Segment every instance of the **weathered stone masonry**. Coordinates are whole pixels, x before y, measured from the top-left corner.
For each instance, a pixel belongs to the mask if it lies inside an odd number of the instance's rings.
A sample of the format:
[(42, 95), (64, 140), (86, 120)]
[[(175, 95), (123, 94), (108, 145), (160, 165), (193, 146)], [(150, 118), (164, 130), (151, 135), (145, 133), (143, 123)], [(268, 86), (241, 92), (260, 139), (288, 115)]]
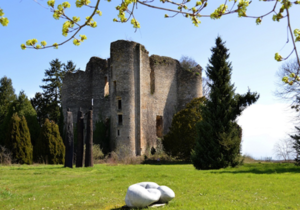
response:
[(202, 97), (202, 69), (199, 65), (191, 71), (183, 70), (177, 60), (168, 57), (153, 55), (149, 57), (148, 52), (142, 44), (120, 40), (111, 44), (110, 59), (106, 60), (96, 57), (91, 58), (86, 67), (86, 71), (79, 71), (75, 73), (67, 73), (63, 81), (62, 94), (62, 103), (64, 114), (69, 107), (73, 113), (74, 125), (76, 122), (76, 116), (79, 106), (85, 114), (91, 108), (91, 101), (93, 98), (94, 124), (98, 119), (100, 113), (103, 120), (110, 117), (110, 121), (111, 137), (110, 142), (111, 150), (120, 147), (124, 147), (129, 148), (133, 155), (139, 155), (144, 154), (146, 150), (156, 145), (156, 136), (160, 137), (167, 133), (171, 124), (173, 115), (180, 110), (190, 101), (195, 97)]

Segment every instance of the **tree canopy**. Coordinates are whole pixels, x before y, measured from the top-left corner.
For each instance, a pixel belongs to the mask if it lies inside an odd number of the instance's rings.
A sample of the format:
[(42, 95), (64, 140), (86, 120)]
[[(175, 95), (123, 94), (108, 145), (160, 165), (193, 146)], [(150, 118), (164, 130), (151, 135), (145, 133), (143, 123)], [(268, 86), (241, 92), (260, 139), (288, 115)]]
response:
[(24, 116), (26, 119), (30, 133), (32, 144), (34, 145), (37, 138), (39, 134), (40, 127), (37, 120), (37, 115), (28, 98), (24, 92), (25, 91), (20, 91), (20, 92), (16, 100), (13, 101), (10, 105), (7, 111), (7, 114), (3, 122), (0, 127), (0, 144), (2, 143), (5, 138), (5, 132), (8, 128), (10, 120), (14, 113), (17, 113), (20, 117)]
[[(290, 54), (284, 57), (278, 53), (275, 53), (275, 60), (280, 61), (284, 60), (290, 57), (291, 54), (295, 53), (299, 66), (300, 64), (300, 60), (298, 54), (297, 48), (295, 43), (300, 41), (300, 28), (293, 29), (291, 26), (290, 9), (293, 5), (297, 6), (300, 2), (299, 0), (293, 2), (289, 0), (261, 0), (262, 2), (272, 2), (273, 6), (268, 12), (258, 15), (252, 15), (247, 13), (247, 9), (251, 6), (252, 0), (226, 0), (212, 11), (207, 11), (207, 5), (213, 1), (211, 0), (204, 0), (194, 1), (186, 0), (180, 1), (160, 0), (160, 6), (153, 1), (148, 0), (144, 1), (136, 0), (127, 0), (125, 1), (121, 1), (116, 8), (118, 16), (111, 21), (123, 23), (130, 21), (134, 28), (136, 29), (140, 28), (140, 24), (135, 16), (135, 10), (137, 10), (139, 6), (145, 6), (153, 9), (165, 11), (164, 18), (171, 18), (180, 15), (186, 18), (190, 18), (192, 22), (195, 26), (199, 26), (201, 23), (200, 19), (209, 18), (216, 20), (226, 15), (237, 14), (238, 17), (249, 18), (255, 19), (257, 25), (261, 24), (264, 18), (271, 16), (273, 20), (278, 22), (283, 19), (287, 19), (287, 24), (288, 32), (287, 39), (291, 38), (292, 42), (293, 48)], [(47, 4), (53, 14), (53, 19), (63, 19), (67, 20), (63, 23), (62, 30), (62, 35), (66, 36), (71, 33), (71, 37), (60, 43), (55, 43), (48, 45), (46, 41), (42, 41), (39, 45), (37, 39), (30, 39), (26, 41), (26, 44), (21, 44), (21, 49), (31, 48), (38, 49), (53, 48), (57, 48), (65, 43), (73, 40), (74, 45), (80, 45), (83, 41), (87, 39), (87, 36), (82, 34), (77, 34), (85, 27), (97, 28), (97, 23), (93, 18), (97, 15), (101, 16), (102, 14), (100, 0), (96, 0), (92, 6), (90, 0), (76, 0), (75, 4), (77, 8), (87, 7), (91, 8), (91, 15), (86, 17), (83, 22), (79, 16), (71, 16), (67, 13), (67, 9), (71, 7), (70, 3), (66, 1), (61, 4), (56, 4), (56, 0), (48, 0)], [(3, 9), (0, 8), (0, 22), (3, 26), (7, 26), (9, 22), (8, 18), (4, 16)], [(283, 80), (290, 82), (298, 78), (288, 78), (288, 76)], [(37, 0), (33, 0), (40, 4)]]

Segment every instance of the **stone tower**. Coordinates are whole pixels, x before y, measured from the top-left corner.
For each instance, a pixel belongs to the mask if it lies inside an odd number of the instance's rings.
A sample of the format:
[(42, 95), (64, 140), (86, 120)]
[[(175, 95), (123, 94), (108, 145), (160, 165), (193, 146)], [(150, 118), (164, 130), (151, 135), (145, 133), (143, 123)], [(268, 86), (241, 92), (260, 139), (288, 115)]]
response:
[(191, 70), (185, 70), (181, 68), (180, 63), (176, 60), (168, 57), (153, 55), (149, 57), (148, 52), (143, 45), (133, 42), (119, 40), (111, 44), (110, 59), (106, 60), (96, 57), (92, 57), (87, 65), (85, 72), (81, 71), (74, 73), (67, 73), (63, 81), (62, 94), (62, 103), (64, 114), (67, 108), (71, 108), (74, 114), (73, 119), (76, 119), (76, 113), (80, 106), (85, 113), (90, 109), (92, 98), (94, 103), (94, 123), (98, 119), (100, 112), (103, 119), (110, 118), (110, 145), (112, 150), (119, 148), (127, 150), (133, 155), (140, 155), (145, 154), (146, 150), (156, 145), (156, 139), (161, 137), (167, 133), (171, 124), (173, 115), (180, 110), (190, 101), (194, 98), (202, 96), (202, 69), (199, 65)]

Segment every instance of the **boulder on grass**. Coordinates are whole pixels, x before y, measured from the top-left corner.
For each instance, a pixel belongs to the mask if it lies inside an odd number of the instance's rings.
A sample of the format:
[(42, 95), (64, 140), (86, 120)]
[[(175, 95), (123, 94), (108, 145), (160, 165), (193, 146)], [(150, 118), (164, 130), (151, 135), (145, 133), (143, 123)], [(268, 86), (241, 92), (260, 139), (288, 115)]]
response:
[(173, 190), (166, 186), (160, 186), (157, 184), (153, 182), (142, 182), (129, 186), (129, 187), (126, 194), (125, 201), (125, 202), (128, 207), (135, 208), (141, 208), (146, 207), (152, 204), (157, 202), (162, 203), (166, 203), (173, 199), (175, 196), (175, 194)]

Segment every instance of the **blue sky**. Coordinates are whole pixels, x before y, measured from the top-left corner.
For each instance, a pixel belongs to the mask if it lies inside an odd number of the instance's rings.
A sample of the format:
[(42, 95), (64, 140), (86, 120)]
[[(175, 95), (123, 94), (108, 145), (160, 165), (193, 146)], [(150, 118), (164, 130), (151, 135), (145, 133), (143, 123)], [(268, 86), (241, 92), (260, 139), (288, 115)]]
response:
[[(191, 20), (180, 15), (173, 18), (164, 18), (164, 11), (150, 9), (142, 5), (138, 6), (135, 16), (141, 25), (141, 29), (135, 31), (130, 23), (116, 23), (112, 21), (118, 14), (115, 8), (120, 1), (113, 0), (113, 2), (101, 1), (100, 9), (104, 15), (94, 18), (98, 24), (97, 28), (84, 28), (80, 34), (85, 34), (88, 39), (78, 47), (71, 42), (59, 47), (59, 49), (31, 50), (21, 50), (20, 45), (29, 39), (36, 38), (39, 42), (44, 40), (49, 44), (65, 40), (61, 31), (64, 20), (55, 20), (49, 10), (32, 1), (6, 0), (0, 0), (0, 8), (4, 10), (5, 16), (11, 21), (7, 27), (0, 27), (0, 77), (6, 76), (12, 79), (16, 93), (22, 90), (30, 97), (34, 96), (35, 92), (40, 92), (45, 69), (49, 69), (49, 62), (57, 58), (63, 62), (72, 61), (83, 71), (91, 56), (97, 56), (103, 58), (109, 58), (110, 43), (120, 39), (136, 41), (144, 45), (150, 54), (162, 55), (178, 59), (183, 55), (193, 57), (204, 69), (208, 63), (208, 59), (211, 55), (210, 49), (214, 46), (216, 37), (220, 35), (230, 52), (230, 60), (233, 66), (232, 81), (236, 85), (236, 93), (245, 93), (249, 87), (253, 91), (260, 93), (260, 99), (256, 104), (246, 109), (239, 119), (239, 123), (243, 128), (243, 153), (250, 154), (257, 158), (274, 156), (273, 151), (273, 145), (280, 139), (287, 137), (287, 133), (293, 131), (293, 124), (291, 120), (294, 115), (288, 106), (288, 102), (277, 99), (274, 95), (278, 80), (276, 73), (282, 64), (274, 61), (274, 56), (277, 51), (284, 57), (289, 54), (292, 49), (292, 42), (286, 43), (287, 39), (286, 20), (279, 22), (272, 21), (272, 16), (265, 17), (261, 25), (257, 26), (254, 19), (238, 18), (237, 14), (225, 16), (218, 20), (212, 20), (208, 18), (201, 18), (201, 23), (198, 28), (192, 24)], [(274, 3), (255, 1), (250, 4), (247, 15), (260, 15), (272, 10)], [(71, 0), (71, 9), (65, 11), (70, 16), (80, 16), (82, 20), (92, 12), (90, 8), (75, 8), (75, 0)], [(294, 5), (291, 9), (291, 23), (293, 29), (300, 28), (300, 6)], [(220, 0), (214, 1), (210, 0), (207, 8), (203, 14), (209, 14), (224, 1)], [(40, 0), (41, 5), (47, 5), (47, 0)], [(91, 0), (91, 6), (96, 0)], [(60, 4), (65, 1), (55, 1)], [(158, 1), (156, 5), (162, 5)], [(290, 60), (296, 57), (291, 56)]]

